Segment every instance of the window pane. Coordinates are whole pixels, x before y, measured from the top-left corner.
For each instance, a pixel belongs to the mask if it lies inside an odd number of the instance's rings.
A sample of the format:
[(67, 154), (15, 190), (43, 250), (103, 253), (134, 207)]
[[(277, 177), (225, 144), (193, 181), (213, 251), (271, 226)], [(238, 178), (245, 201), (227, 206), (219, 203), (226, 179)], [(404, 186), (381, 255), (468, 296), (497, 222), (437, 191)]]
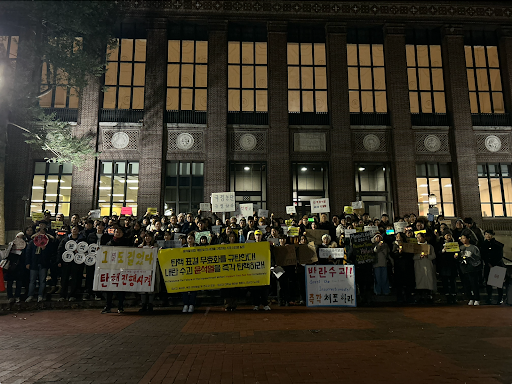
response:
[(434, 101), (435, 113), (446, 113), (446, 109), (445, 94), (442, 92), (435, 92), (434, 95)]
[(503, 94), (500, 92), (494, 92), (492, 93), (493, 101), (494, 113), (505, 113), (503, 97)]
[(371, 68), (367, 67), (361, 67), (360, 70), (360, 74), (361, 80), (360, 78), (361, 85), (361, 89), (366, 90), (370, 90), (373, 88), (372, 85), (372, 73)]
[(240, 111), (240, 92), (239, 90), (229, 89), (228, 92), (228, 111)]
[(375, 112), (380, 113), (386, 113), (387, 111), (387, 103), (386, 92), (375, 92)]
[(494, 211), (494, 215), (495, 217), (499, 217), (504, 216), (504, 212), (503, 205), (501, 204), (493, 204)]
[(299, 67), (289, 67), (288, 70), (288, 88), (291, 89), (300, 89), (299, 74)]
[(373, 93), (364, 91), (361, 94), (362, 112), (374, 112), (373, 99)]
[(497, 46), (489, 46), (487, 47), (487, 51), (489, 67), (492, 67), (499, 68), (498, 52), (497, 47)]
[(409, 90), (417, 90), (417, 86), (416, 69), (414, 68), (408, 68), (407, 70), (408, 74), (408, 78)]
[(432, 76), (432, 89), (435, 90), (440, 91), (444, 90), (444, 84), (443, 73), (442, 69), (435, 69), (435, 68), (431, 70)]
[(129, 109), (131, 108), (130, 104), (131, 98), (131, 88), (125, 87), (118, 89), (118, 109)]
[(422, 112), (425, 113), (431, 113), (433, 112), (432, 107), (431, 93), (429, 92), (422, 92), (420, 93)]
[(487, 92), (479, 92), (478, 95), (480, 102), (479, 104), (480, 108), (480, 113), (492, 113), (492, 111), (490, 99), (490, 94)]
[(327, 67), (316, 67), (315, 70), (315, 89), (327, 89), (326, 68)]
[(489, 86), (488, 82), (487, 71), (486, 69), (478, 69), (476, 70), (477, 78), (477, 83), (478, 91), (485, 91), (489, 90)]
[(287, 46), (287, 51), (288, 64), (291, 65), (299, 65), (299, 56), (298, 51), (299, 53), (299, 47), (298, 43), (288, 43)]
[(430, 48), (431, 66), (434, 67), (442, 67), (441, 49), (441, 45), (431, 45)]
[(473, 66), (472, 48), (471, 46), (465, 46), (465, 50), (466, 66), (469, 67), (473, 67), (474, 65)]
[(133, 97), (132, 108), (135, 109), (144, 109), (144, 88), (142, 87), (136, 87), (138, 88), (133, 88)]
[(181, 110), (192, 110), (193, 108), (192, 104), (193, 98), (193, 90), (191, 89), (182, 89), (181, 98)]
[[(504, 201), (507, 203), (512, 203), (512, 179), (508, 178), (504, 178), (502, 179), (503, 183), (504, 197)], [(512, 215), (512, 212), (507, 212), (511, 215)]]
[(430, 72), (428, 68), (420, 68), (418, 69), (419, 79), (419, 86), (420, 90), (429, 90), (431, 89), (430, 78)]
[(254, 67), (252, 66), (243, 66), (242, 69), (242, 88), (254, 88)]
[(238, 42), (230, 42), (232, 41), (228, 42), (228, 62), (234, 64), (236, 64), (240, 63), (240, 43)]
[(166, 109), (169, 110), (179, 110), (179, 89), (175, 88), (173, 88), (167, 90), (167, 94)]
[(311, 67), (303, 67), (301, 73), (301, 83), (302, 89), (313, 89), (313, 68)]
[(490, 76), (491, 88), (494, 91), (501, 91), (502, 89), (501, 78), (499, 69), (490, 69), (489, 72)]
[(267, 66), (263, 67), (259, 66), (255, 68), (256, 72), (256, 88), (267, 88)]
[(187, 63), (193, 63), (194, 61), (194, 41), (187, 41), (185, 40), (181, 42), (182, 44), (182, 62)]
[(196, 89), (195, 92), (195, 110), (202, 111), (206, 111), (207, 109), (207, 90), (205, 89)]
[(256, 42), (255, 45), (256, 56), (255, 60), (256, 64), (267, 64), (267, 43), (265, 42)]
[(254, 91), (252, 90), (243, 90), (242, 93), (242, 111), (254, 111)]
[(485, 217), (492, 217), (491, 204), (481, 204), (482, 216)]
[(414, 67), (416, 66), (415, 51), (415, 46), (413, 45), (406, 45), (406, 50), (407, 66), (410, 67)]
[(193, 87), (193, 81), (194, 65), (187, 64), (183, 64), (181, 68), (181, 86), (184, 87)]
[(409, 92), (410, 106), (411, 113), (419, 113), (419, 109), (418, 94), (417, 92)]
[(316, 96), (316, 112), (327, 112), (328, 110), (327, 97), (327, 92), (325, 91), (317, 91), (315, 92)]
[(347, 62), (349, 66), (356, 66), (358, 65), (357, 54), (357, 44), (347, 44)]
[(314, 65), (318, 65), (322, 66), (326, 65), (325, 48), (325, 44), (323, 43), (315, 43), (314, 46)]
[(348, 73), (349, 89), (353, 90), (355, 89), (359, 89), (358, 74), (359, 72), (357, 67), (349, 67), (348, 69)]
[(359, 65), (362, 66), (371, 66), (370, 51), (370, 45), (366, 44), (359, 44)]
[(145, 61), (146, 59), (146, 40), (144, 39), (137, 39), (135, 42), (135, 61)]
[(300, 46), (300, 50), (301, 58), (300, 56), (301, 64), (302, 65), (311, 65), (313, 64), (312, 55), (312, 44), (308, 43), (301, 43)]
[(243, 42), (242, 45), (242, 63), (245, 64), (253, 64), (254, 62), (254, 43), (250, 42)]
[(428, 205), (428, 188), (427, 179), (425, 178), (417, 178), (416, 181), (417, 181), (417, 185), (418, 203), (427, 203)]
[(207, 63), (208, 53), (208, 42), (206, 41), (196, 41), (196, 63), (201, 63), (205, 64)]
[(229, 66), (228, 67), (228, 87), (231, 88), (240, 88), (240, 67), (236, 65), (231, 65)]
[(476, 89), (475, 77), (475, 73), (473, 69), (467, 69), (468, 87), (470, 91), (475, 91)]
[(476, 92), (470, 92), (470, 101), (471, 113), (478, 113), (478, 104)]
[(302, 96), (303, 97), (302, 104), (302, 111), (305, 112), (314, 112), (314, 103), (313, 92), (311, 91), (303, 91)]
[(356, 113), (360, 112), (360, 108), (359, 93), (358, 91), (350, 91), (349, 94), (349, 98), (350, 112)]
[(452, 202), (453, 202), (453, 193), (452, 182), (450, 178), (442, 178), (441, 181), (442, 189), (442, 193), (443, 203)]
[(121, 39), (121, 61), (132, 61), (133, 55), (133, 39)]
[(260, 112), (267, 112), (268, 110), (268, 102), (267, 91), (265, 90), (257, 90), (256, 93), (256, 110)]
[(429, 65), (429, 50), (427, 45), (417, 45), (416, 48), (417, 53), (418, 67), (428, 67)]
[(448, 204), (443, 204), (443, 208), (442, 213), (445, 217), (455, 217), (454, 205), (451, 203), (446, 203)]
[(485, 48), (482, 46), (474, 46), (473, 48), (475, 60), (475, 67), (485, 67), (487, 66), (485, 56)]
[(385, 69), (383, 68), (374, 68), (373, 72), (374, 78), (374, 89), (378, 90), (382, 90), (386, 89), (385, 76)]

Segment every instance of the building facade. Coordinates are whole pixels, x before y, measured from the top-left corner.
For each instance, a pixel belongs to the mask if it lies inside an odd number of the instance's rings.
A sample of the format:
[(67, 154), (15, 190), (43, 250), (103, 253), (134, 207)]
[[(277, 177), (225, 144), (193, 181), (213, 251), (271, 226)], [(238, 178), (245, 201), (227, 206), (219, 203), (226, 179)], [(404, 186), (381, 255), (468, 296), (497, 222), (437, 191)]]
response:
[[(505, 230), (512, 228), (512, 155), (511, 151), (512, 69), (512, 9), (507, 2), (428, 2), (236, 1), (122, 1), (123, 20), (118, 29), (119, 46), (109, 56), (106, 76), (91, 82), (78, 99), (74, 91), (61, 86), (41, 100), (42, 107), (73, 123), (77, 135), (93, 133), (99, 157), (88, 159), (81, 168), (44, 162), (45, 154), (30, 151), (18, 130), (9, 127), (6, 172), (6, 213), (8, 230), (19, 229), (30, 212), (46, 210), (81, 215), (99, 207), (103, 215), (131, 211), (139, 215), (150, 207), (177, 212), (194, 211), (215, 192), (234, 191), (238, 203), (251, 202), (284, 218), (286, 206), (296, 204), (298, 213), (309, 213), (311, 199), (329, 197), (331, 213), (339, 213), (353, 201), (362, 200), (371, 216), (428, 213), (428, 195), (436, 194), (439, 211), (447, 217), (471, 217), (485, 226)], [(15, 31), (2, 33), (8, 53), (23, 45), (23, 36)]]

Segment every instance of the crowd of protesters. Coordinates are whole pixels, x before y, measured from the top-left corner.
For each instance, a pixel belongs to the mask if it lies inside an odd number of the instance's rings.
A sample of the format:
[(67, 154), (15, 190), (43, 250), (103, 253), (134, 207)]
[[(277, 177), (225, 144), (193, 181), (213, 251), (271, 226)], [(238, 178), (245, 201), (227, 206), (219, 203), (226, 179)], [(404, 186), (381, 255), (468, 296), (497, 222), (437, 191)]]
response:
[[(438, 301), (455, 304), (462, 298), (457, 290), (457, 280), (461, 280), (468, 305), (480, 305), (480, 288), (485, 286), (487, 291), (486, 304), (503, 304), (503, 288), (497, 288), (497, 298), (493, 301), (493, 287), (485, 283), (492, 266), (505, 266), (503, 258), (503, 244), (497, 241), (492, 230), (482, 231), (471, 218), (457, 219), (452, 226), (440, 217), (433, 221), (411, 214), (394, 220), (406, 223), (403, 232), (394, 233), (394, 226), (385, 213), (381, 218), (370, 218), (369, 214), (334, 215), (329, 219), (327, 214), (311, 217), (290, 217), (291, 223), (281, 218), (259, 218), (255, 215), (244, 218), (231, 217), (223, 221), (214, 214), (208, 213), (159, 215), (146, 213), (143, 217), (115, 216), (94, 220), (87, 216), (72, 215), (68, 223), (61, 213), (52, 218), (51, 212), (46, 211), (42, 220), (33, 223), (18, 234), (3, 253), (2, 266), (9, 304), (34, 301), (41, 302), (57, 297), (57, 301), (96, 300), (107, 300), (102, 313), (109, 313), (113, 305), (114, 292), (98, 292), (93, 290), (95, 267), (61, 260), (68, 241), (95, 243), (99, 245), (149, 248), (158, 247), (170, 240), (180, 240), (183, 247), (191, 247), (220, 244), (267, 241), (271, 243), (271, 248), (296, 244), (308, 244), (308, 232), (320, 229), (328, 231), (322, 238), (322, 243), (315, 248), (344, 248), (345, 259), (317, 259), (319, 264), (355, 263), (358, 305), (371, 303), (377, 295), (389, 295), (392, 287), (399, 303), (410, 304), (432, 303)], [(254, 310), (270, 310), (270, 297), (276, 297), (279, 305), (306, 305), (304, 265), (284, 266), (285, 273), (279, 280), (272, 275), (270, 286), (220, 289), (226, 311), (235, 310), (241, 297), (250, 297)], [(346, 230), (361, 228), (368, 225), (377, 227), (378, 231), (373, 237), (373, 262), (358, 265)], [(152, 311), (155, 294), (159, 296), (164, 307), (173, 299), (167, 292), (158, 267), (154, 292), (140, 296), (141, 312)], [(414, 254), (403, 252), (402, 245), (415, 238), (418, 244), (426, 244), (431, 251)], [(181, 297), (184, 312), (194, 312), (197, 292), (184, 292)], [(118, 313), (124, 312), (124, 293), (117, 291)], [(446, 300), (435, 299), (439, 279)], [(291, 237), (286, 235), (288, 226), (297, 227), (299, 235)], [(445, 244), (456, 242), (461, 246), (458, 252), (446, 249)], [(210, 232), (210, 236), (202, 236), (197, 244), (195, 232)], [(43, 245), (34, 241), (43, 234), (47, 240)], [(61, 222), (57, 229), (52, 229), (52, 221)]]

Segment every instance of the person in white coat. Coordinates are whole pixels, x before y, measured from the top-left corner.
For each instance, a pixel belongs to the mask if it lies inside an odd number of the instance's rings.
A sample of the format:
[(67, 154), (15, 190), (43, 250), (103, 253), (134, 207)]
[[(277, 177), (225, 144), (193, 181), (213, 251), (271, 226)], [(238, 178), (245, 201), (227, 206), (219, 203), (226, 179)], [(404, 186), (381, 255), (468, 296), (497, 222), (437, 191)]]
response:
[(426, 246), (428, 248), (428, 252), (424, 251), (419, 253), (415, 253), (413, 257), (414, 263), (415, 276), (417, 295), (419, 301), (432, 301), (432, 292), (434, 289), (436, 283), (436, 279), (432, 262), (436, 257), (433, 246), (427, 243), (424, 233), (418, 233), (416, 237), (418, 241), (418, 244)]

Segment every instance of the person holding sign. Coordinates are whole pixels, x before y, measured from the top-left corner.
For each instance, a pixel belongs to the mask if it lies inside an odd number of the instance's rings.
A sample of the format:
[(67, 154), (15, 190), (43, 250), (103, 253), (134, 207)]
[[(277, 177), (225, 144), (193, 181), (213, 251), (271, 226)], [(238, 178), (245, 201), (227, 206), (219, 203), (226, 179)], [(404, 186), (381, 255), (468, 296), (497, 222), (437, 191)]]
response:
[[(442, 281), (444, 293), (448, 304), (456, 304), (457, 299), (456, 298), (457, 294), (456, 289), (456, 280), (458, 273), (458, 261), (454, 258), (457, 252), (458, 244), (454, 239), (451, 231), (448, 230), (444, 232), (444, 241), (443, 248), (440, 253), (437, 262), (437, 269), (440, 275)], [(455, 244), (455, 249), (452, 248)]]
[(411, 253), (404, 252), (403, 245), (407, 243), (407, 236), (402, 232), (396, 233), (396, 235), (392, 250), (394, 278), (394, 283), (396, 288), (397, 302), (403, 302), (410, 303), (414, 301), (415, 278), (413, 254)]
[(480, 305), (480, 296), (478, 278), (481, 271), (481, 258), (480, 251), (477, 246), (470, 244), (471, 239), (469, 235), (463, 234), (461, 236), (461, 240), (463, 244), (460, 248), (460, 253), (456, 253), (455, 258), (459, 261), (462, 274), (462, 278), (467, 297), (469, 298), (468, 305), (473, 305), (477, 306)]
[[(482, 252), (482, 258), (485, 262), (484, 273), (484, 277), (487, 279), (491, 268), (495, 266), (505, 267), (503, 260), (503, 252), (504, 244), (498, 241), (494, 238), (495, 232), (491, 229), (486, 230), (484, 235), (486, 239), (483, 241)], [(497, 287), (498, 298), (495, 304), (498, 305), (502, 304), (503, 300), (503, 287)], [(491, 304), (492, 295), (493, 287), (490, 285), (486, 285), (487, 295), (488, 296), (486, 302), (487, 304)]]
[[(63, 262), (62, 256), (66, 250), (66, 244), (71, 241), (77, 243), (87, 240), (81, 235), (79, 226), (73, 226), (70, 234), (66, 235), (61, 241), (58, 247), (58, 267), (61, 268), (61, 289), (58, 301), (64, 301), (67, 299), (70, 301), (76, 301), (77, 292), (81, 286), (83, 271), (83, 264), (78, 264), (73, 260), (69, 262)], [(68, 287), (70, 287), (69, 297), (68, 295)]]
[[(254, 307), (253, 306), (253, 310), (258, 311), (260, 306), (263, 306), (263, 309), (267, 311), (271, 310), (268, 300), (269, 290), (270, 286), (266, 285), (261, 286), (257, 286), (251, 287), (251, 295)], [(261, 242), (263, 237), (263, 231), (259, 230), (254, 231), (255, 237), (255, 242)]]
[(389, 247), (384, 241), (382, 236), (379, 232), (373, 237), (372, 241), (375, 245), (374, 250), (376, 256), (375, 261), (373, 265), (375, 278), (374, 291), (375, 295), (389, 295), (390, 291), (389, 286), (388, 270), (387, 265), (388, 260), (392, 260), (390, 257)]
[(47, 271), (51, 264), (52, 248), (49, 241), (54, 241), (52, 237), (46, 233), (46, 229), (42, 226), (37, 234), (35, 234), (32, 241), (28, 245), (26, 252), (25, 259), (26, 269), (30, 271), (30, 281), (28, 295), (26, 302), (32, 302), (35, 291), (35, 287), (36, 279), (39, 279), (38, 302), (42, 302), (46, 283)]
[[(184, 304), (182, 311), (184, 313), (193, 313), (195, 308), (196, 302), (197, 291), (191, 291), (189, 292), (183, 292), (182, 295), (183, 304)], [(195, 237), (193, 233), (189, 233), (187, 236), (187, 244), (182, 247), (196, 247), (197, 245), (195, 242)]]
[(432, 300), (432, 292), (435, 287), (436, 281), (433, 264), (432, 262), (436, 257), (433, 246), (427, 243), (425, 233), (417, 233), (416, 238), (419, 245), (428, 245), (428, 251), (423, 251), (419, 253), (415, 253), (413, 257), (416, 283), (416, 288), (419, 297), (419, 301), (425, 301), (425, 299), (431, 302)]
[(336, 248), (337, 246), (336, 242), (332, 241), (331, 243), (331, 236), (328, 234), (324, 234), (321, 238), (322, 242), (323, 243), (319, 245), (317, 252), (318, 256), (318, 264), (323, 265), (337, 264), (337, 260), (333, 259), (331, 255), (330, 254), (328, 258), (320, 258), (320, 256), (319, 252), (320, 248)]

